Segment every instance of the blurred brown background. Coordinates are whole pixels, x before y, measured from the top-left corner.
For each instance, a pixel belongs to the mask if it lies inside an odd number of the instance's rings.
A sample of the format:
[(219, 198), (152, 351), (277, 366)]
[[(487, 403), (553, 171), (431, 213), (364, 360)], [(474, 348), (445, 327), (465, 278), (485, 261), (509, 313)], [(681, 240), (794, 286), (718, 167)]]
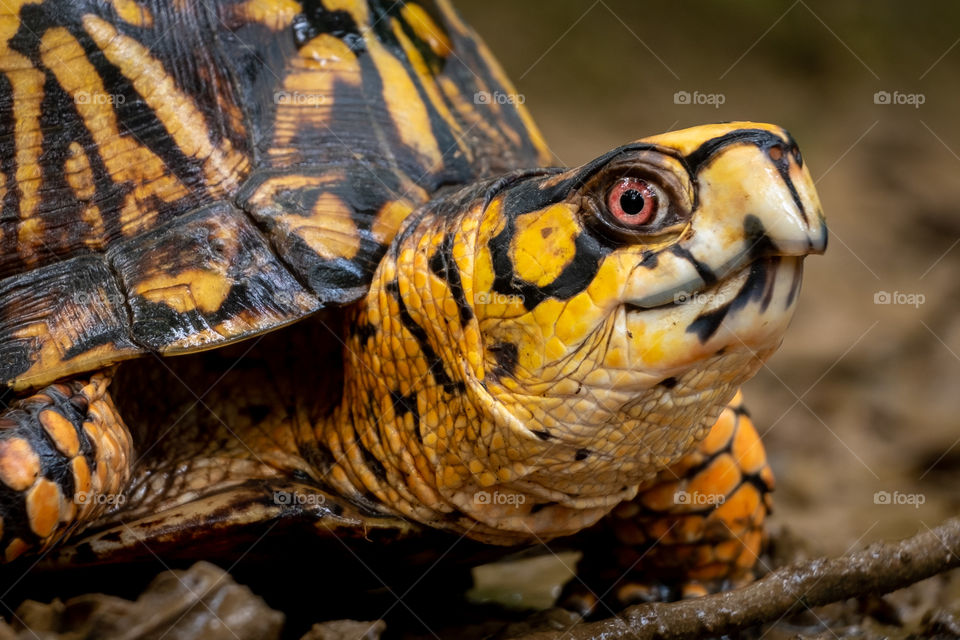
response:
[[(802, 2), (643, 2), (619, 0), (457, 0), (461, 13), (483, 36), (515, 82), (560, 162), (574, 166), (626, 141), (671, 129), (714, 121), (751, 119), (784, 125), (795, 135), (816, 181), (832, 233), (828, 255), (808, 259), (803, 300), (781, 350), (745, 390), (778, 475), (776, 526), (788, 526), (826, 552), (840, 552), (876, 539), (906, 535), (933, 525), (960, 506), (960, 319), (957, 314), (960, 280), (954, 277), (960, 262), (960, 82), (960, 3)], [(676, 104), (678, 90), (697, 96), (723, 104)], [(898, 299), (922, 304), (875, 304), (879, 291)], [(894, 504), (882, 504), (885, 490)]]

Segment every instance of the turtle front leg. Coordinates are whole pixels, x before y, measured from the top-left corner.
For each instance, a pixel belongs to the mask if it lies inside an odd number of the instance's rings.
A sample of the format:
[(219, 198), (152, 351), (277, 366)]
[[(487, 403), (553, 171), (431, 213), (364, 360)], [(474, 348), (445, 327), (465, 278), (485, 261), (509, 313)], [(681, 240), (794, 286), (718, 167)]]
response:
[(122, 492), (128, 482), (133, 459), (132, 440), (107, 391), (111, 375), (99, 372), (88, 379), (77, 379), (51, 385), (31, 396), (13, 401), (0, 415), (0, 559), (10, 561), (29, 550), (37, 551), (48, 548), (98, 517), (109, 508), (122, 502)]
[(742, 394), (738, 393), (725, 409), (698, 448), (662, 473), (655, 484), (641, 491), (634, 500), (620, 503), (606, 519), (584, 534), (578, 545), (585, 552), (577, 577), (568, 586), (561, 604), (589, 616), (603, 603), (614, 611), (637, 602), (694, 597), (751, 582), (765, 541), (764, 521), (771, 508), (774, 480), (759, 436), (742, 404)]

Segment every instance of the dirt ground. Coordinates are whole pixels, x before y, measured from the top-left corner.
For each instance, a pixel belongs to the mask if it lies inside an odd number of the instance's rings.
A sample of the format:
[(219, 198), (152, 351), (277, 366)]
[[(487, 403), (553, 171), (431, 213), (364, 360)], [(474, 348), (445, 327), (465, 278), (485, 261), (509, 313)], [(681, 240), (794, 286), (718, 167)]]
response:
[[(960, 127), (956, 115), (960, 99), (960, 3), (918, 3), (832, 2), (825, 0), (654, 3), (625, 0), (457, 0), (462, 15), (483, 35), (515, 82), (561, 164), (577, 165), (627, 140), (710, 121), (753, 120), (782, 124), (793, 133), (815, 178), (831, 232), (828, 254), (808, 259), (799, 309), (780, 351), (744, 390), (767, 447), (778, 480), (773, 531), (788, 531), (814, 552), (837, 554), (933, 527), (960, 508), (960, 278)], [(547, 601), (557, 578), (515, 568), (492, 574), (486, 593), (505, 599)], [(958, 594), (955, 577), (931, 581), (889, 599), (908, 617), (918, 618)], [(838, 625), (823, 637), (846, 637)], [(782, 627), (767, 637), (790, 637)]]

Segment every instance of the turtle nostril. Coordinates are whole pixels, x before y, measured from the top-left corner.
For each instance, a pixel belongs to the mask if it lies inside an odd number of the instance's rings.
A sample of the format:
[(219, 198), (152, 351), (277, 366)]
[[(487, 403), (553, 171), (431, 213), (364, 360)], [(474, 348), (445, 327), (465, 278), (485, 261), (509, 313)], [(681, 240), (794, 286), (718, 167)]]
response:
[(803, 158), (801, 152), (797, 146), (793, 146), (791, 150), (794, 159), (798, 166), (803, 167)]

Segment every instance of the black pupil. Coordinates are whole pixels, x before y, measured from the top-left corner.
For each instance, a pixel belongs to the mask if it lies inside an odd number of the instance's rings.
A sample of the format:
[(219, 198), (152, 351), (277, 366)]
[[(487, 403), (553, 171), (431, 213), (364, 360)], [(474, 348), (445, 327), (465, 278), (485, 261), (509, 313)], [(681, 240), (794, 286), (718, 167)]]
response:
[(632, 216), (636, 215), (642, 211), (645, 203), (643, 195), (639, 190), (631, 189), (624, 192), (620, 198), (620, 205), (625, 214)]

